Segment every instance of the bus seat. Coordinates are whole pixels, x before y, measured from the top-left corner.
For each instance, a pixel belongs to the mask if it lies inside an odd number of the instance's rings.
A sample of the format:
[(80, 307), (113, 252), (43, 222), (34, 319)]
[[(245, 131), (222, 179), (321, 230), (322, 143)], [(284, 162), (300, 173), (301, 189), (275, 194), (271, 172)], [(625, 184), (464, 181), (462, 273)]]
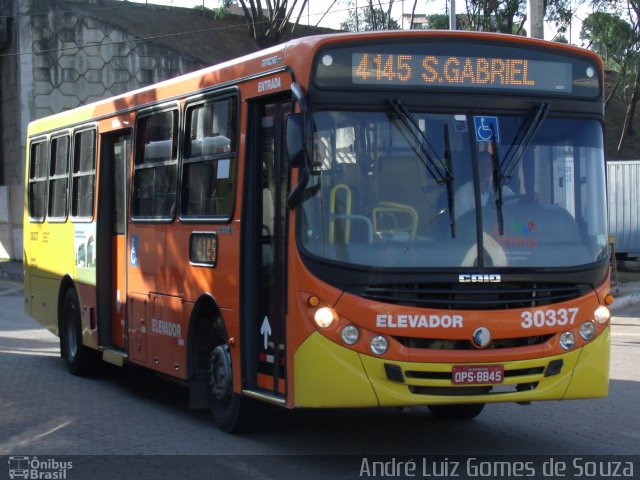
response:
[(224, 153), (230, 151), (230, 139), (221, 135), (210, 137), (203, 137), (201, 147), (202, 155), (212, 155)]
[(144, 150), (144, 159), (145, 163), (162, 162), (160, 161), (170, 160), (172, 157), (172, 140), (162, 140), (151, 142), (145, 145)]
[(383, 233), (399, 232), (410, 233), (413, 239), (419, 228), (424, 226), (433, 215), (428, 213), (435, 208), (435, 198), (430, 198), (427, 185), (427, 173), (424, 167), (415, 156), (406, 156), (402, 157), (382, 157), (378, 163), (378, 204), (375, 210), (378, 214), (374, 220), (376, 227), (376, 231)]

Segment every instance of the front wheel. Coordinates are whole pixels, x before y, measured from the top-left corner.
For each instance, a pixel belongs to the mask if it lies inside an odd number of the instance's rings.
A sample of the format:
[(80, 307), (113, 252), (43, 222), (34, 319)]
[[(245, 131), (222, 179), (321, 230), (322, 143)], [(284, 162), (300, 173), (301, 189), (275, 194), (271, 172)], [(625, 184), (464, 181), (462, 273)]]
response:
[(428, 408), (434, 416), (441, 419), (454, 420), (456, 419), (461, 420), (467, 420), (475, 418), (481, 413), (485, 406), (485, 404), (461, 404), (459, 405), (429, 405)]
[(233, 392), (233, 380), (230, 351), (227, 344), (215, 346), (211, 354), (209, 364), (209, 381), (212, 417), (217, 427), (228, 433), (236, 433), (247, 430), (250, 424), (249, 399)]

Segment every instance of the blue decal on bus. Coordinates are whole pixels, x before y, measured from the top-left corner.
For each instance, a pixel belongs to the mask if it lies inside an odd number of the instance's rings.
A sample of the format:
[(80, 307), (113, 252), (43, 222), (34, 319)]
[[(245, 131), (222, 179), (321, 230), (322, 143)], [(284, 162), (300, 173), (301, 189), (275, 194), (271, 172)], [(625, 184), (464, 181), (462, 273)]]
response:
[(130, 265), (134, 267), (138, 267), (138, 259), (137, 255), (138, 247), (138, 238), (136, 235), (132, 235), (131, 238), (130, 259)]
[(493, 116), (474, 116), (474, 120), (476, 136), (476, 140), (479, 142), (488, 142), (495, 141), (499, 143), (500, 139), (498, 123), (498, 118)]

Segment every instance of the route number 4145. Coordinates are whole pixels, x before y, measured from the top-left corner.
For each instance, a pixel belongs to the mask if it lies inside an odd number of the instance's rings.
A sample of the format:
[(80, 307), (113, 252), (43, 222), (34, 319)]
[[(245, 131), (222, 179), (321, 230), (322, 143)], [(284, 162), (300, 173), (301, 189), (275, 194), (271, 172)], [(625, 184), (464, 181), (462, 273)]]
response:
[(534, 327), (538, 328), (571, 325), (575, 324), (574, 323), (580, 308), (562, 308), (558, 309), (538, 310), (532, 311), (528, 310), (521, 313), (522, 322), (521, 323), (522, 328), (527, 329)]

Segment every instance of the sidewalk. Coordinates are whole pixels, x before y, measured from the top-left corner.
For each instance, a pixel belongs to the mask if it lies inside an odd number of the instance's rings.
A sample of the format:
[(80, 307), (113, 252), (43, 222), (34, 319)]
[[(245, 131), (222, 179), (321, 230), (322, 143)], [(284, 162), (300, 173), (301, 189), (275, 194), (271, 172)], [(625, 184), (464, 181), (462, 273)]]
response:
[(22, 283), (24, 280), (23, 264), (19, 261), (1, 260), (0, 258), (0, 279), (8, 280)]

